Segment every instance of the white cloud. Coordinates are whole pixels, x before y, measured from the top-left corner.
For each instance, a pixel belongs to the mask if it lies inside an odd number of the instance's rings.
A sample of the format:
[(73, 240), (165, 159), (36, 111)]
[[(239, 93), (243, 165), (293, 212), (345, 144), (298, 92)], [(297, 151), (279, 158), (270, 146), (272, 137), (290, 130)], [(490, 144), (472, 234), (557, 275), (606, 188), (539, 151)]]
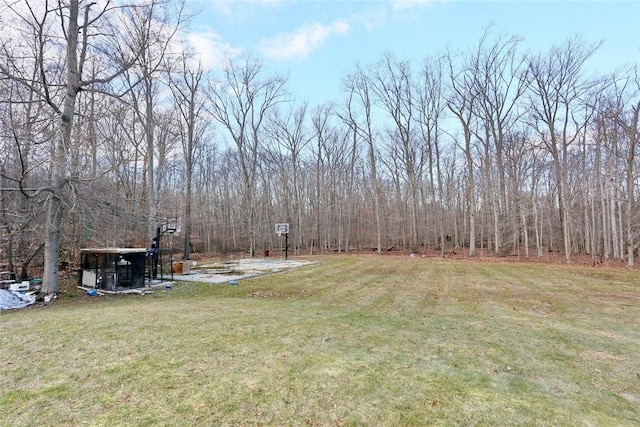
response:
[(290, 33), (282, 33), (270, 38), (263, 39), (259, 45), (259, 50), (267, 57), (278, 60), (284, 60), (298, 58), (305, 58), (314, 50), (321, 46), (331, 36), (348, 33), (350, 27), (347, 21), (338, 20), (328, 25), (324, 25), (316, 23), (306, 24), (295, 31)]
[(222, 68), (227, 61), (240, 54), (241, 50), (223, 42), (221, 37), (214, 32), (203, 32), (199, 33), (189, 33), (186, 38), (189, 44), (194, 51), (201, 62), (206, 69)]

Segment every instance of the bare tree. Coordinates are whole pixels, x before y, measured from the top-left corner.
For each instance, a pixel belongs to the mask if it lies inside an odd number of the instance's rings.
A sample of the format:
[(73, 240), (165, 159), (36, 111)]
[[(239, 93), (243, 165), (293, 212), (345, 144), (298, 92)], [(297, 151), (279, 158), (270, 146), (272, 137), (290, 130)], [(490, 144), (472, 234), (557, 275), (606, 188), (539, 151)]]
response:
[[(52, 143), (49, 165), (49, 175), (45, 245), (44, 290), (50, 293), (57, 292), (60, 239), (60, 234), (64, 213), (65, 188), (77, 178), (69, 168), (70, 152), (78, 94), (84, 90), (96, 90), (104, 93), (104, 85), (111, 82), (132, 66), (138, 52), (122, 49), (122, 39), (115, 21), (123, 18), (126, 8), (82, 0), (69, 0), (69, 2), (20, 3), (4, 1), (1, 6), (3, 15), (14, 17), (16, 33), (10, 33), (11, 40), (2, 46), (2, 57), (0, 61), (0, 74), (18, 83), (32, 92), (47, 105), (56, 117), (57, 134)], [(88, 77), (89, 58), (96, 58), (100, 63), (100, 73)], [(134, 28), (137, 23), (130, 22)]]
[(354, 72), (345, 76), (343, 84), (346, 95), (345, 106), (340, 110), (335, 111), (340, 118), (351, 130), (352, 134), (365, 142), (367, 149), (367, 154), (369, 177), (373, 190), (374, 202), (374, 212), (376, 227), (376, 250), (378, 254), (383, 254), (382, 237), (381, 205), (382, 189), (378, 172), (377, 134), (373, 124), (373, 93), (371, 77), (358, 65)]
[[(479, 129), (473, 133), (485, 146), (485, 174), (486, 198), (491, 208), (493, 219), (494, 245), (496, 252), (500, 252), (504, 239), (504, 227), (509, 225), (509, 204), (507, 198), (505, 171), (505, 140), (508, 134), (514, 131), (514, 127), (522, 114), (519, 103), (526, 87), (526, 81), (524, 72), (526, 65), (524, 56), (518, 55), (517, 49), (520, 41), (516, 36), (500, 35), (492, 41), (490, 30), (486, 30), (482, 36), (472, 60), (464, 62), (470, 68), (469, 72), (473, 77), (472, 89), (477, 95), (477, 107), (474, 112), (478, 119)], [(513, 231), (517, 229), (518, 220), (516, 215), (510, 225)], [(494, 179), (497, 183), (497, 191), (493, 187)], [(494, 162), (497, 171), (493, 174)]]
[(256, 237), (255, 210), (256, 190), (261, 133), (265, 122), (266, 117), (270, 110), (285, 99), (285, 90), (286, 78), (281, 76), (275, 76), (263, 78), (264, 70), (261, 62), (251, 57), (244, 57), (237, 60), (229, 60), (223, 71), (222, 81), (218, 82), (212, 82), (209, 96), (211, 112), (215, 120), (219, 122), (229, 133), (236, 147), (242, 175), (244, 204), (243, 211), (246, 215), (249, 238), (249, 252), (253, 257), (255, 250)]
[(408, 189), (410, 222), (409, 223), (409, 242), (410, 250), (415, 254), (418, 250), (419, 239), (418, 216), (418, 195), (419, 181), (423, 164), (422, 147), (417, 145), (413, 128), (416, 111), (413, 91), (414, 86), (410, 61), (396, 59), (391, 53), (387, 53), (370, 71), (371, 88), (379, 105), (391, 119), (394, 126), (393, 137), (391, 143), (397, 143), (401, 162), (403, 167), (397, 171), (403, 170), (406, 177)]
[(331, 135), (336, 130), (331, 125), (330, 120), (332, 109), (330, 105), (326, 104), (316, 108), (313, 112), (311, 118), (313, 131), (316, 142), (313, 154), (315, 158), (315, 191), (313, 195), (314, 223), (312, 237), (310, 244), (310, 254), (313, 255), (314, 248), (322, 246), (321, 242), (322, 238), (321, 230), (322, 222), (322, 200), (327, 190), (324, 185), (325, 155), (324, 148)]
[(624, 162), (624, 184), (625, 198), (624, 221), (626, 225), (625, 234), (625, 248), (628, 267), (634, 266), (634, 254), (638, 232), (636, 218), (634, 214), (636, 197), (634, 189), (637, 176), (636, 167), (636, 156), (640, 139), (640, 77), (637, 65), (620, 77), (612, 75), (609, 90), (601, 99), (599, 109), (600, 120), (608, 120), (614, 128), (619, 128), (621, 132), (612, 154)]
[(531, 80), (529, 88), (529, 109), (535, 130), (553, 160), (555, 178), (557, 187), (560, 221), (564, 246), (564, 252), (566, 263), (571, 261), (572, 245), (571, 206), (569, 202), (568, 167), (569, 148), (577, 139), (581, 131), (588, 123), (588, 118), (579, 116), (579, 105), (594, 83), (585, 79), (582, 70), (586, 62), (597, 49), (599, 45), (588, 45), (579, 38), (568, 39), (562, 46), (553, 46), (546, 55), (531, 56), (528, 63), (528, 73)]
[(441, 138), (442, 132), (441, 123), (445, 107), (443, 95), (443, 61), (439, 58), (428, 58), (424, 60), (421, 77), (417, 84), (417, 104), (418, 114), (417, 121), (419, 125), (421, 137), (427, 149), (428, 165), (429, 189), (434, 203), (437, 234), (436, 240), (443, 256), (444, 254), (446, 241), (444, 223), (444, 190), (443, 173), (441, 169)]
[(91, 91), (102, 94), (112, 94), (123, 89), (122, 85), (114, 85), (122, 74), (129, 70), (138, 59), (142, 45), (135, 35), (121, 33), (122, 27), (137, 28), (152, 20), (149, 16), (150, 11), (161, 4), (170, 4), (169, 0), (150, 0), (144, 4), (130, 5), (114, 5), (109, 2), (100, 3), (83, 0), (70, 0), (66, 2), (45, 1), (36, 3), (11, 2), (4, 0), (0, 6), (3, 16), (11, 16), (14, 27), (2, 47), (0, 62), (0, 74), (20, 84), (46, 105), (55, 117), (56, 136), (51, 142), (48, 186), (41, 188), (48, 193), (45, 244), (44, 291), (51, 293), (58, 292), (58, 268), (60, 253), (60, 233), (65, 213), (66, 190), (87, 176), (92, 171), (81, 166), (85, 163), (74, 160), (72, 151), (77, 114), (79, 93)]
[(183, 260), (190, 260), (191, 248), (192, 216), (192, 189), (194, 164), (202, 149), (203, 139), (206, 129), (205, 104), (204, 71), (200, 61), (194, 66), (190, 66), (190, 58), (184, 52), (179, 64), (181, 69), (170, 73), (170, 86), (179, 115), (178, 129), (181, 139), (185, 162), (185, 174), (184, 178), (185, 186), (184, 200), (185, 206), (183, 223), (184, 239)]
[(467, 59), (467, 64), (463, 65), (461, 69), (457, 69), (454, 56), (449, 52), (447, 59), (451, 92), (447, 98), (447, 107), (459, 121), (463, 132), (463, 144), (458, 143), (462, 149), (466, 158), (467, 174), (467, 181), (466, 200), (468, 212), (469, 233), (469, 256), (476, 256), (476, 195), (472, 138), (474, 131), (474, 117), (478, 94), (474, 86), (474, 78), (473, 71), (476, 67), (472, 65), (477, 59), (473, 56)]
[(290, 189), (292, 193), (292, 203), (287, 204), (291, 206), (295, 227), (295, 250), (297, 251), (303, 247), (303, 230), (304, 220), (303, 215), (302, 184), (302, 157), (312, 138), (308, 134), (305, 124), (307, 105), (304, 103), (292, 111), (291, 107), (285, 111), (277, 110), (269, 116), (268, 131), (272, 144), (268, 152), (272, 153), (276, 164), (280, 165), (280, 172), (284, 178), (283, 185)]
[(128, 91), (136, 116), (136, 121), (142, 125), (145, 143), (145, 174), (143, 202), (147, 216), (147, 233), (149, 238), (154, 237), (158, 225), (157, 210), (157, 198), (155, 185), (157, 181), (155, 159), (163, 160), (157, 152), (155, 141), (159, 107), (163, 83), (160, 77), (165, 76), (168, 57), (174, 55), (171, 51), (178, 30), (186, 18), (183, 14), (183, 2), (178, 3), (176, 8), (172, 8), (172, 0), (151, 0), (130, 9), (130, 20), (136, 23), (130, 26), (134, 36), (125, 42), (124, 47), (139, 52), (134, 66), (126, 74), (128, 86), (132, 89)]
[[(0, 262), (7, 263), (8, 270), (16, 271), (16, 259), (33, 259), (35, 247), (38, 252), (42, 249), (40, 237), (44, 232), (40, 224), (44, 224), (42, 205), (45, 194), (41, 190), (46, 184), (46, 176), (42, 168), (48, 153), (43, 148), (51, 137), (50, 117), (45, 114), (46, 104), (33, 92), (18, 82), (7, 79), (0, 79), (0, 150), (4, 154), (0, 159), (0, 235), (5, 257)], [(21, 276), (26, 277), (26, 268), (29, 262), (23, 262)]]

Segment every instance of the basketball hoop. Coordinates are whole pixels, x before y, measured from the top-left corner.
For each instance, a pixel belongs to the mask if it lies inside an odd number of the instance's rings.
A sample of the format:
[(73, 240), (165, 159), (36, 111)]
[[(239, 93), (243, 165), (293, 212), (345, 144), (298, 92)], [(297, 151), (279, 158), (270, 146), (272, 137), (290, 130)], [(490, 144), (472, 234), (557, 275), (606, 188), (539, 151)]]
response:
[(275, 226), (275, 231), (278, 235), (287, 234), (289, 233), (289, 223), (276, 223)]
[(181, 229), (181, 217), (171, 217), (169, 218), (163, 218), (161, 225), (161, 230), (162, 234), (172, 234), (176, 233), (176, 234), (180, 233)]

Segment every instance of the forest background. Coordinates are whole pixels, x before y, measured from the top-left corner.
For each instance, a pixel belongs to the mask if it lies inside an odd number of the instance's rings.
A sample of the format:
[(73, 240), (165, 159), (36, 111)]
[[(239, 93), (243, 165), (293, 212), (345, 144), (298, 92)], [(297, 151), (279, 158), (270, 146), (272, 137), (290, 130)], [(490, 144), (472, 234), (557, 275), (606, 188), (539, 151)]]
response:
[(622, 260), (634, 267), (639, 241), (637, 148), (640, 129), (640, 78), (637, 58), (623, 58), (605, 74), (589, 73), (588, 64), (603, 43), (572, 35), (540, 51), (528, 51), (520, 37), (488, 26), (473, 46), (460, 50), (450, 47), (433, 56), (407, 57), (383, 51), (374, 62), (353, 64), (342, 77), (339, 98), (316, 103), (301, 100), (288, 88), (289, 76), (271, 69), (254, 52), (228, 53), (219, 69), (207, 68), (182, 36), (197, 14), (180, 1), (165, 0), (119, 2), (75, 0), (26, 2), (0, 1), (0, 147), (0, 262), (9, 269), (42, 268), (46, 292), (58, 291), (59, 265), (77, 262), (79, 248), (103, 246), (146, 247), (167, 218), (181, 218), (181, 232), (169, 242), (187, 260), (195, 253), (245, 252), (251, 255), (282, 246), (273, 224), (288, 222), (293, 253), (360, 251), (455, 252), (540, 259), (557, 252), (568, 263), (574, 255), (589, 256), (593, 261)]

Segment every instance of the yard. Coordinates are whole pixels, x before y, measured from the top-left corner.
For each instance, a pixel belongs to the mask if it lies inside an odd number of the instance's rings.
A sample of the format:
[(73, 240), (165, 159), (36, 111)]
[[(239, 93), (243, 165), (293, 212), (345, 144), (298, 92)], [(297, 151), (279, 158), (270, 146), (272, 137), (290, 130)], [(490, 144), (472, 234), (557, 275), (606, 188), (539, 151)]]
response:
[(4, 312), (0, 316), (0, 425), (126, 425), (139, 426), (212, 425), (337, 426), (346, 425), (389, 426), (408, 425), (561, 425), (640, 426), (640, 274), (635, 270), (575, 266), (362, 255), (313, 257), (319, 263), (292, 271), (242, 280), (238, 285), (183, 282), (151, 294), (91, 297), (69, 291), (51, 305)]

